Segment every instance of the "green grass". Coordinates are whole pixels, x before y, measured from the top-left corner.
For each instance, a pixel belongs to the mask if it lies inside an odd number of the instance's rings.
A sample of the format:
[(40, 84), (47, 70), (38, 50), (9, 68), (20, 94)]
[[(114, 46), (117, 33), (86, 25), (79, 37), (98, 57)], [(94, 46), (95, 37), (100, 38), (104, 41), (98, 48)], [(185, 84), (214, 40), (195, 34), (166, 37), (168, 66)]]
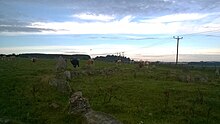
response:
[[(137, 65), (127, 64), (116, 65), (115, 63), (95, 62), (95, 65), (91, 67), (87, 67), (84, 61), (80, 61), (80, 68), (73, 69), (69, 61), (67, 70), (75, 70), (81, 74), (77, 77), (73, 78), (70, 82), (71, 87), (76, 91), (81, 90), (83, 93), (84, 97), (88, 98), (93, 110), (105, 112), (114, 116), (122, 122), (126, 124), (136, 124), (140, 123), (149, 124), (186, 124), (190, 123), (195, 124), (208, 124), (206, 123), (215, 124), (220, 123), (220, 78), (215, 76), (214, 75), (214, 69), (189, 69), (185, 67), (175, 67), (171, 66), (157, 65), (156, 68), (137, 68)], [(41, 59), (34, 63), (27, 59), (18, 58), (14, 61), (0, 61), (0, 120), (8, 119), (15, 123), (58, 124), (81, 123), (82, 118), (69, 115), (67, 110), (69, 94), (60, 93), (53, 87), (48, 84), (49, 80), (54, 76), (56, 61), (49, 59)], [(208, 82), (198, 82), (198, 81), (187, 83), (178, 79), (179, 75), (193, 75), (191, 76), (201, 75), (204, 77), (208, 77)], [(50, 107), (51, 102), (60, 105), (57, 109)]]

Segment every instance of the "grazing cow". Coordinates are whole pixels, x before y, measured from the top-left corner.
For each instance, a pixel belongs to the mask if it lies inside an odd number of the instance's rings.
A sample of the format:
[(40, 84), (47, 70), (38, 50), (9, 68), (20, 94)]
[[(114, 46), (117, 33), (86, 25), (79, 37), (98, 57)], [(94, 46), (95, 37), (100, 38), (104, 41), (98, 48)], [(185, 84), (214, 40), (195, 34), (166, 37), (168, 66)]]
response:
[(145, 61), (145, 65), (148, 69), (150, 65), (150, 62), (149, 61)]
[(144, 61), (140, 61), (138, 64), (139, 68), (143, 68), (145, 66), (145, 62)]
[(72, 64), (75, 69), (78, 65), (79, 68), (79, 60), (77, 58), (73, 58), (71, 61)]
[(94, 61), (93, 59), (89, 59), (87, 62), (87, 65), (93, 65)]
[(149, 61), (145, 61), (145, 65), (150, 65), (150, 62)]
[(36, 62), (36, 58), (31, 58), (31, 60), (33, 63)]
[(15, 60), (16, 58), (16, 56), (10, 56), (9, 59), (11, 60)]
[(136, 62), (134, 60), (130, 60), (129, 62), (130, 64), (134, 64)]
[(122, 63), (122, 60), (118, 59), (119, 60), (116, 60), (117, 65), (118, 64)]
[(138, 62), (138, 64), (139, 68), (143, 68), (145, 66), (148, 68), (150, 64), (150, 62), (148, 61), (142, 61), (142, 60)]
[(0, 59), (5, 60), (8, 58), (5, 56), (4, 56)]

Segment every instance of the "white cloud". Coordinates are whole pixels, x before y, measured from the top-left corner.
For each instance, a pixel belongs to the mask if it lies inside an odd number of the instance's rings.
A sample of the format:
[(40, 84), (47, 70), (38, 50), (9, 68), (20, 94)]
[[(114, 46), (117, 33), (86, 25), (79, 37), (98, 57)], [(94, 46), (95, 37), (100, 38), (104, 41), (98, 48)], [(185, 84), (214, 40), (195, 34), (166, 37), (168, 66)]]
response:
[(51, 31), (43, 31), (42, 34), (168, 34), (177, 32), (175, 27), (181, 27), (181, 25), (179, 24), (170, 25), (166, 25), (162, 23), (156, 23), (152, 24), (146, 23), (130, 22), (130, 21), (132, 17), (131, 16), (127, 16), (122, 19), (118, 21), (106, 22), (88, 22), (84, 23), (74, 22), (51, 22), (47, 23), (43, 22), (36, 22), (31, 24), (33, 25), (29, 27), (37, 28), (41, 28), (57, 30), (57, 32)]
[(80, 14), (76, 14), (71, 16), (77, 18), (84, 20), (88, 20), (103, 21), (110, 21), (116, 18), (113, 16), (98, 14), (100, 15), (89, 14), (84, 13)]
[[(73, 15), (79, 18), (84, 19), (97, 20), (93, 22), (74, 22), (70, 21), (62, 22), (34, 22), (29, 26), (26, 27), (32, 28), (47, 29), (51, 29), (51, 30), (39, 32), (32, 33), (33, 34), (173, 34), (171, 35), (180, 34), (186, 34), (190, 33), (201, 32), (220, 29), (219, 24), (219, 22), (211, 22), (203, 24), (199, 24), (191, 22), (190, 21), (196, 20), (200, 20), (209, 16), (210, 15), (216, 15), (216, 13), (206, 14), (191, 13), (187, 14), (176, 14), (163, 16), (152, 19), (144, 20), (137, 22), (136, 22), (132, 20), (136, 17), (130, 15), (126, 16), (123, 18), (119, 20), (113, 19), (115, 18), (110, 16), (104, 15), (89, 15), (85, 14)], [(8, 35), (13, 34), (22, 35), (20, 34), (26, 34), (23, 32), (1, 32), (1, 35), (8, 34)], [(166, 22), (170, 22), (171, 23), (166, 23)], [(26, 33), (27, 34), (31, 34), (30, 33)]]
[(180, 49), (180, 51), (181, 49), (180, 54), (205, 54), (210, 55), (208, 54), (212, 55), (210, 54), (216, 55), (220, 55), (220, 49), (216, 48), (203, 48), (189, 47), (186, 48), (186, 47)]

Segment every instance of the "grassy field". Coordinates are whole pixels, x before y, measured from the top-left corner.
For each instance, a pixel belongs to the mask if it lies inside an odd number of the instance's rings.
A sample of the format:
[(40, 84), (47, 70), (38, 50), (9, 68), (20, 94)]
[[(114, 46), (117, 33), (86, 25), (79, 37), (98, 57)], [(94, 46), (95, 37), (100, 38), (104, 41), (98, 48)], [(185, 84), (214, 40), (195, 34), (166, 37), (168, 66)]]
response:
[[(134, 64), (126, 64), (116, 65), (115, 63), (95, 62), (95, 65), (91, 67), (87, 67), (84, 61), (80, 61), (80, 68), (73, 69), (69, 61), (67, 70), (76, 71), (79, 75), (70, 80), (71, 87), (76, 91), (83, 91), (83, 96), (89, 99), (90, 104), (94, 110), (104, 112), (112, 115), (125, 124), (212, 124), (220, 124), (220, 77), (215, 76), (215, 70), (210, 68), (190, 68), (178, 66), (178, 67), (166, 65), (159, 65), (141, 68)], [(36, 63), (32, 63), (29, 59), (18, 58), (13, 61), (0, 60), (0, 123), (9, 122), (7, 123), (24, 124), (80, 124), (82, 119), (80, 116), (76, 117), (68, 114), (68, 100), (69, 94), (60, 93), (53, 87), (49, 85), (49, 81), (55, 74), (56, 61), (51, 59), (39, 59)], [(185, 78), (189, 75), (195, 79), (187, 82)], [(57, 108), (52, 107), (50, 106), (54, 103), (58, 104)]]

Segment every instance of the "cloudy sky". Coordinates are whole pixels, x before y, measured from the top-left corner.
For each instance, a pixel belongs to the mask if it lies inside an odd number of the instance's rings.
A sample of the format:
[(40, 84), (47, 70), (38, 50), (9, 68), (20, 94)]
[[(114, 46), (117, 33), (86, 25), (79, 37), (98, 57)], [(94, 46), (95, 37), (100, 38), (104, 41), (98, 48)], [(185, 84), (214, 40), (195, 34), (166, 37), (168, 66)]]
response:
[(173, 36), (179, 36), (184, 38), (180, 40), (179, 54), (180, 53), (179, 61), (220, 61), (220, 0), (0, 0), (0, 53), (4, 54), (17, 53), (51, 53), (74, 54), (88, 54), (93, 57), (110, 54), (116, 55), (120, 53), (137, 60), (141, 59), (155, 61), (175, 61), (176, 45), (176, 39), (173, 39)]

